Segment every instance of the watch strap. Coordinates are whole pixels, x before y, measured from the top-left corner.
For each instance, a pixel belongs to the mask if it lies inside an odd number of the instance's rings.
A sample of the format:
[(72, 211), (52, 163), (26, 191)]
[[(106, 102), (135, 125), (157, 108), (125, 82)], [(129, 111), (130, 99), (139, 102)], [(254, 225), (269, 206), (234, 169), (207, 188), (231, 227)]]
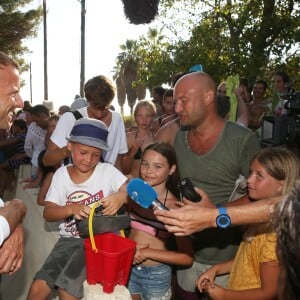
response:
[(219, 214), (223, 214), (227, 215), (227, 211), (226, 207), (222, 206), (217, 206), (218, 210), (219, 210)]

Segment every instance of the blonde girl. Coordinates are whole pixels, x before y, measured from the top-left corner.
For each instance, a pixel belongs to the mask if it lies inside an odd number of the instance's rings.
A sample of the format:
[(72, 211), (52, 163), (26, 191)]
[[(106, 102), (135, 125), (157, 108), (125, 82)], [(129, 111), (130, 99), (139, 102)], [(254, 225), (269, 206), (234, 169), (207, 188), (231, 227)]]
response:
[(139, 167), (143, 150), (146, 146), (154, 141), (154, 137), (153, 132), (151, 126), (155, 113), (155, 105), (150, 101), (144, 100), (140, 100), (136, 105), (134, 109), (134, 118), (137, 126), (136, 130), (128, 132), (126, 135), (128, 149), (128, 153), (123, 157), (123, 166), (122, 164), (123, 173), (131, 175), (133, 177), (137, 177), (139, 172)]
[[(246, 299), (257, 300), (277, 299), (277, 289), (279, 270), (279, 266), (276, 254), (276, 236), (271, 223), (266, 224), (250, 225), (245, 233), (235, 258), (232, 260), (215, 265), (210, 268), (198, 278), (197, 285), (200, 291), (208, 294), (211, 299), (216, 300), (226, 299), (235, 300)], [(252, 160), (250, 167), (250, 174), (248, 178), (248, 195), (252, 201), (257, 201), (263, 199), (285, 195), (289, 193), (299, 176), (299, 163), (296, 156), (287, 149), (278, 147), (279, 148), (266, 148), (257, 153)], [(213, 283), (217, 275), (225, 274), (230, 273), (227, 290)]]

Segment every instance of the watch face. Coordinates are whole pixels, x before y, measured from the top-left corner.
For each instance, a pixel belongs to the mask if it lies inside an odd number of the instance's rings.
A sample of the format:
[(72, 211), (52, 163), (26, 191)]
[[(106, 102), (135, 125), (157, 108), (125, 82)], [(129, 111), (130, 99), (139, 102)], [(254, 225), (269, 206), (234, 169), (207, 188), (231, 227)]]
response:
[(217, 218), (217, 225), (222, 228), (226, 228), (229, 227), (231, 222), (230, 223), (230, 219), (228, 215), (221, 214), (221, 216), (220, 214)]

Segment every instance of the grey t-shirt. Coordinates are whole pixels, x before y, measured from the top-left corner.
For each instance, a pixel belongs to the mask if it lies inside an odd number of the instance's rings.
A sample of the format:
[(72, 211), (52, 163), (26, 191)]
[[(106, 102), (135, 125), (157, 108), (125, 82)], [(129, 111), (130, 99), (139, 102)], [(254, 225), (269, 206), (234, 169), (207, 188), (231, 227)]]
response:
[[(189, 177), (196, 186), (204, 190), (215, 204), (225, 204), (228, 200), (235, 186), (235, 182), (240, 175), (247, 177), (249, 172), (249, 165), (252, 157), (260, 148), (256, 135), (250, 130), (235, 123), (228, 121), (225, 126), (218, 142), (210, 152), (200, 156), (190, 150), (187, 143), (187, 131), (181, 130), (177, 133), (174, 144), (181, 178)], [(241, 238), (241, 233), (239, 227), (224, 229), (218, 229), (214, 228), (205, 230), (195, 235), (195, 259), (197, 262), (211, 265), (233, 258), (235, 254)]]

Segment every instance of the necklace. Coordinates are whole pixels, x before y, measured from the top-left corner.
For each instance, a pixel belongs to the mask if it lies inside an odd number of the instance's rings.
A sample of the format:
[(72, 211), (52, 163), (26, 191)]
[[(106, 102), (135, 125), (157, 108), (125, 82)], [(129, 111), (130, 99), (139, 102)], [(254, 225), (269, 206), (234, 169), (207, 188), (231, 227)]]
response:
[(167, 198), (168, 194), (168, 188), (166, 191), (165, 198), (163, 203), (165, 206)]
[(188, 135), (189, 131), (186, 131), (185, 136), (185, 143), (189, 151), (193, 152), (189, 145), (188, 140)]

